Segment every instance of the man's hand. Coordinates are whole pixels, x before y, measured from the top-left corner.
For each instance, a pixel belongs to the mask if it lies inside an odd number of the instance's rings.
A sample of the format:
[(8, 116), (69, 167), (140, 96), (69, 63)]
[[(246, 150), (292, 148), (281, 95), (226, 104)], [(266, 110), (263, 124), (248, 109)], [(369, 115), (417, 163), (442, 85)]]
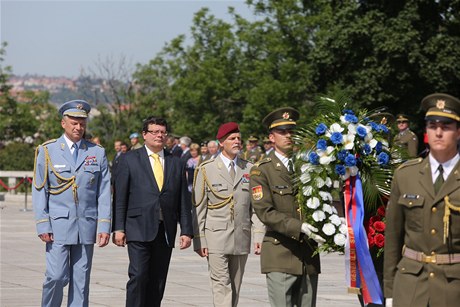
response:
[(392, 307), (393, 305), (393, 299), (391, 298), (386, 298), (385, 303), (385, 307)]
[(320, 236), (315, 233), (319, 230), (308, 223), (303, 223), (301, 226), (301, 232), (305, 234), (310, 238), (321, 244), (326, 242), (326, 240)]
[(46, 243), (52, 242), (54, 241), (53, 234), (54, 233), (44, 233), (37, 236), (44, 242), (48, 242)]
[(261, 253), (261, 248), (262, 246), (260, 242), (256, 242), (258, 243), (254, 243), (254, 254), (256, 255), (260, 255)]
[(115, 232), (112, 237), (112, 240), (114, 244), (118, 246), (123, 247), (126, 245), (126, 236), (124, 232)]
[(99, 247), (103, 247), (106, 246), (109, 242), (110, 238), (110, 234), (108, 233), (98, 233), (97, 238), (97, 244)]
[(195, 250), (196, 253), (202, 257), (207, 257), (208, 255), (208, 248), (201, 248), (197, 250)]
[(190, 247), (191, 243), (191, 237), (186, 235), (182, 235), (181, 237), (180, 235), (180, 248), (181, 250)]

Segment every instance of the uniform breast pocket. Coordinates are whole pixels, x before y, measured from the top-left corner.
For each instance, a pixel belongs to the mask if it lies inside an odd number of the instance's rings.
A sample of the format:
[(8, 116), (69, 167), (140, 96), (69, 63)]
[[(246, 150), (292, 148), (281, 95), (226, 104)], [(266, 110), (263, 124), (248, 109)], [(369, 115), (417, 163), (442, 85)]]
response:
[(84, 167), (84, 169), (83, 169), (86, 182), (87, 182), (87, 186), (92, 186), (96, 184), (100, 175), (100, 169), (97, 167)]
[(209, 192), (210, 192), (212, 188), (212, 190), (215, 191), (220, 192), (229, 190), (228, 189), (228, 185), (224, 183), (215, 183), (217, 184), (212, 184), (211, 188), (208, 186), (206, 187), (206, 191)]
[(70, 178), (72, 175), (70, 166), (62, 165), (58, 166), (54, 164), (54, 170), (56, 171), (56, 175), (51, 167), (50, 169), (49, 167), (49, 176), (51, 183), (52, 186), (58, 185), (63, 183), (62, 179), (60, 179), (56, 176), (59, 176), (63, 178)]
[(424, 198), (419, 195), (411, 196), (409, 197), (405, 194), (401, 196), (398, 201), (398, 204), (404, 207), (404, 211), (406, 223), (408, 228), (414, 231), (421, 231), (423, 227), (423, 212)]

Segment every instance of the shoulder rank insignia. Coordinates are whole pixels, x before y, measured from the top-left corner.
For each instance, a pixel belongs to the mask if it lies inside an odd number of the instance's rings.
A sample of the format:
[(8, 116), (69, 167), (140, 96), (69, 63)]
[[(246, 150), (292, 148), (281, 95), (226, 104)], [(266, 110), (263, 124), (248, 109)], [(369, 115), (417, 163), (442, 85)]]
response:
[(423, 160), (423, 158), (415, 158), (417, 159), (412, 159), (405, 162), (398, 167), (398, 169), (402, 169), (402, 168), (414, 165), (416, 165), (422, 162)]
[(207, 164), (208, 164), (213, 161), (214, 161), (214, 157), (213, 159), (210, 159), (203, 162), (199, 165), (200, 168), (206, 165)]
[(257, 167), (263, 164), (271, 161), (271, 158), (267, 157), (268, 158), (265, 158), (255, 163), (254, 166)]
[(52, 143), (56, 142), (58, 140), (56, 139), (53, 139), (49, 140), (41, 144), (40, 146), (44, 146), (49, 144)]
[(263, 197), (263, 190), (261, 185), (256, 186), (252, 187), (252, 198), (257, 201), (262, 199)]
[(250, 173), (251, 177), (252, 175), (259, 176), (261, 173), (261, 171), (259, 170), (252, 169)]

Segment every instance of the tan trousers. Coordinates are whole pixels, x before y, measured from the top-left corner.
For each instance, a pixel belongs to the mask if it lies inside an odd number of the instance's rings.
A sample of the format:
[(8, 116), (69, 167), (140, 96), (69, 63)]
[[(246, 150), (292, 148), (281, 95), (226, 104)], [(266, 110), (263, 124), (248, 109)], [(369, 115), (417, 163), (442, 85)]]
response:
[(245, 267), (247, 261), (248, 255), (235, 255), (213, 254), (209, 254), (208, 259), (208, 266), (210, 274), (214, 306), (217, 307), (234, 307), (238, 305), (239, 294)]

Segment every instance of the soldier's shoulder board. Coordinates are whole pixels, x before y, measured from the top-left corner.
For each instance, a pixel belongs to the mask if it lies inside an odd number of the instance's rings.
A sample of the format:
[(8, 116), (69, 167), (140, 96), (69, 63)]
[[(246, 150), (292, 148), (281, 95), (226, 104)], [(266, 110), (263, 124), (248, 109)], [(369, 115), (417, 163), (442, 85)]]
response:
[(40, 146), (44, 146), (55, 142), (58, 140), (56, 139), (53, 139), (49, 140), (41, 144)]
[(415, 158), (417, 159), (412, 159), (405, 162), (398, 167), (398, 169), (401, 169), (406, 167), (415, 165), (420, 164), (423, 160), (423, 158)]
[(271, 158), (267, 157), (268, 158), (265, 158), (259, 161), (254, 164), (254, 167), (260, 167), (258, 166), (262, 165), (271, 161)]
[(203, 162), (199, 165), (199, 168), (201, 168), (210, 163), (214, 161), (216, 159), (212, 158)]

